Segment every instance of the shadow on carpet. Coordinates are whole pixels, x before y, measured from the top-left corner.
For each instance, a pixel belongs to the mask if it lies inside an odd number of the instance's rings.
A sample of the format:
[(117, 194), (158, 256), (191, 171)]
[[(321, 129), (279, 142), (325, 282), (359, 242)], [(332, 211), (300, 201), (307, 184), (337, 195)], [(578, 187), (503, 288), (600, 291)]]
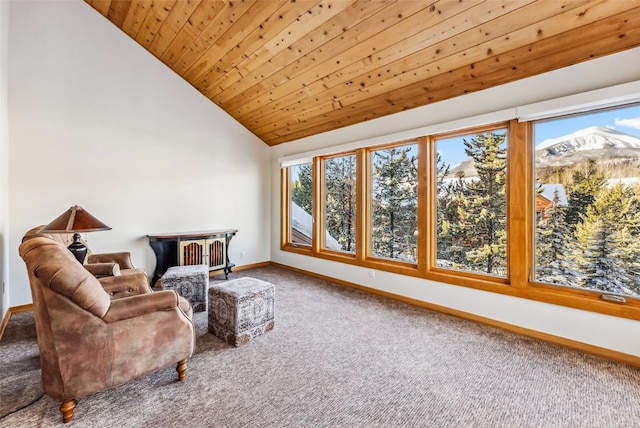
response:
[(19, 312), (11, 315), (5, 331), (0, 342), (0, 359), (3, 369), (0, 378), (0, 418), (17, 411), (40, 399), (44, 394), (41, 384), (39, 354), (33, 312)]

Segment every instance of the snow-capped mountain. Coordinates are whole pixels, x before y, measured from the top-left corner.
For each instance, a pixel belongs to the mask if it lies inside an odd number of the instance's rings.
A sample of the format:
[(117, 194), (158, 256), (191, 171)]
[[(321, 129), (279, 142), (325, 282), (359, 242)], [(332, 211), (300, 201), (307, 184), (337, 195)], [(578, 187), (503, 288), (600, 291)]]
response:
[(640, 138), (613, 129), (602, 127), (590, 127), (575, 132), (569, 135), (553, 139), (549, 139), (542, 142), (536, 146), (536, 152), (545, 149), (550, 152), (554, 152), (558, 153), (566, 151), (589, 150), (612, 148), (631, 148), (640, 149)]
[(598, 127), (589, 127), (566, 136), (545, 140), (536, 146), (536, 161), (537, 165), (554, 166), (566, 165), (590, 159), (603, 159), (640, 158), (640, 138), (608, 128)]
[[(594, 159), (599, 163), (608, 165), (613, 168), (622, 163), (635, 164), (640, 168), (640, 138), (608, 128), (600, 127), (589, 127), (559, 138), (545, 140), (536, 146), (536, 167), (548, 167), (567, 166), (590, 159)], [(451, 167), (447, 179), (451, 180), (461, 175), (470, 178), (478, 175), (470, 158), (457, 165)]]

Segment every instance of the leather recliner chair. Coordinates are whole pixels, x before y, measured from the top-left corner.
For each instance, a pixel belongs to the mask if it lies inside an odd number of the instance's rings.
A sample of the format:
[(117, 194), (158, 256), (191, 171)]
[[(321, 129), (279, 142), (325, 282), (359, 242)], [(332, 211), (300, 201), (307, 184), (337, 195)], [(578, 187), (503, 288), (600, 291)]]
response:
[(46, 394), (63, 401), (60, 407), (64, 423), (72, 420), (78, 398), (118, 386), (176, 363), (179, 380), (184, 380), (186, 373), (186, 361), (193, 353), (195, 341), (194, 327), (191, 320), (192, 312), (189, 303), (172, 290), (151, 292), (144, 274), (123, 275), (110, 278), (107, 286), (131, 290), (111, 297), (99, 280), (86, 270), (62, 244), (46, 237), (33, 237), (20, 244), (19, 252), (26, 264), (31, 289), (40, 357), (42, 386)]

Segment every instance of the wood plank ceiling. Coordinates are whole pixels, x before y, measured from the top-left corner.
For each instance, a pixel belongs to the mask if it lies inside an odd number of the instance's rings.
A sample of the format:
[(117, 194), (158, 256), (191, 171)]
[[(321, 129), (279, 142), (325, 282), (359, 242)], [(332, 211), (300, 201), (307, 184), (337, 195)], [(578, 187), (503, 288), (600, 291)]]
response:
[(274, 145), (357, 123), (513, 81), (640, 45), (640, 3), (636, 0), (374, 0), (243, 0), (223, 1), (201, 0), (84, 0), (92, 7), (269, 145)]

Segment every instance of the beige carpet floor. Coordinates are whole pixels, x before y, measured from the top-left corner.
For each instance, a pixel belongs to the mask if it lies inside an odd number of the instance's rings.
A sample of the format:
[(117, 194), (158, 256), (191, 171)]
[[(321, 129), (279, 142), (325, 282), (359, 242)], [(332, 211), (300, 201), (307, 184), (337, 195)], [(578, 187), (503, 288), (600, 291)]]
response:
[[(66, 426), (89, 427), (507, 427), (640, 427), (640, 369), (372, 295), (274, 267), (234, 273), (231, 277), (251, 276), (272, 282), (276, 288), (276, 329), (236, 349), (206, 332), (206, 313), (196, 313), (197, 349), (190, 362), (186, 382), (178, 383), (173, 366), (117, 388), (80, 399), (73, 422)], [(39, 375), (33, 324), (26, 314), (21, 321), (11, 320), (0, 346), (2, 373), (0, 377), (0, 427), (45, 427), (62, 426), (58, 403), (32, 386)]]

